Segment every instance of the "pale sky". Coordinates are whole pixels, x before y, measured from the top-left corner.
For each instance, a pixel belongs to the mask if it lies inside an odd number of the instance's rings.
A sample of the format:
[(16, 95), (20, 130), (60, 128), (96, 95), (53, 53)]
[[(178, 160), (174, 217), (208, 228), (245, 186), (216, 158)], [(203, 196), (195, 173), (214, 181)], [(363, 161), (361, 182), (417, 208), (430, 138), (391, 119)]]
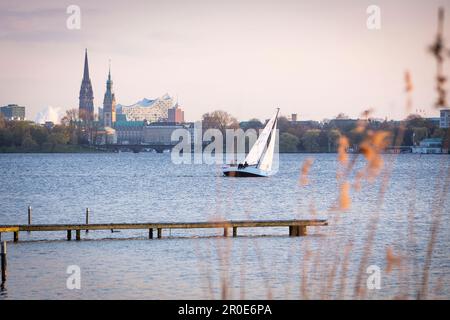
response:
[[(77, 107), (83, 68), (84, 49), (88, 47), (91, 79), (94, 91), (94, 103), (97, 108), (102, 104), (108, 68), (108, 60), (112, 59), (112, 74), (117, 103), (131, 104), (143, 98), (154, 98), (167, 93), (178, 98), (188, 121), (198, 120), (204, 112), (222, 109), (243, 120), (255, 117), (266, 120), (278, 106), (284, 116), (296, 112), (300, 119), (317, 119), (331, 118), (342, 112), (356, 118), (364, 109), (375, 108), (375, 116), (399, 119), (405, 116), (404, 70), (410, 70), (414, 86), (413, 109), (426, 109), (426, 116), (438, 116), (438, 111), (432, 107), (435, 99), (435, 62), (426, 49), (435, 39), (438, 6), (446, 7), (446, 40), (450, 45), (450, 2), (438, 0), (197, 0), (60, 1), (36, 0), (20, 1), (0, 0), (0, 105), (16, 103), (27, 107), (27, 118), (34, 120), (37, 113), (50, 106), (64, 110)], [(81, 30), (70, 30), (66, 27), (67, 7), (76, 3), (81, 9)], [(367, 7), (373, 3), (381, 8), (381, 30), (367, 30)], [(446, 75), (450, 76), (450, 63), (446, 63)]]

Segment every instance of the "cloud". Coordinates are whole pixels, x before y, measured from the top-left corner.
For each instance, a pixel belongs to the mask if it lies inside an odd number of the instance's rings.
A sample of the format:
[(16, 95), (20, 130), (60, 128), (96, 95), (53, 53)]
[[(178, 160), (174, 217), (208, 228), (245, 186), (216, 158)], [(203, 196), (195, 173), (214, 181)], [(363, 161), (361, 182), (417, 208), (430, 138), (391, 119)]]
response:
[(62, 117), (60, 108), (55, 108), (51, 106), (48, 106), (36, 114), (35, 123), (42, 124), (46, 122), (46, 121), (50, 121), (54, 123), (59, 123), (61, 118)]

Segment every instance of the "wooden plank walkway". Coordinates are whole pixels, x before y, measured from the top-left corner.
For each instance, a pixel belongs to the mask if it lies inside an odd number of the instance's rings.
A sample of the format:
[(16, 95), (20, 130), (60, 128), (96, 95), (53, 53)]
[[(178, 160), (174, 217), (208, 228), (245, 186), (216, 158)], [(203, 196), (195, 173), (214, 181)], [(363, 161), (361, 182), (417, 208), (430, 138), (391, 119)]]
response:
[(188, 222), (143, 223), (120, 223), (98, 224), (44, 224), (12, 225), (0, 225), (0, 240), (1, 238), (1, 233), (11, 232), (14, 233), (14, 240), (16, 243), (19, 239), (19, 232), (36, 232), (63, 231), (67, 231), (67, 240), (72, 240), (72, 231), (76, 232), (76, 240), (81, 240), (81, 230), (130, 230), (149, 229), (149, 239), (153, 238), (153, 232), (156, 228), (158, 238), (162, 238), (162, 230), (178, 229), (219, 228), (223, 228), (224, 232), (224, 236), (228, 236), (228, 232), (231, 227), (234, 237), (236, 237), (238, 228), (286, 227), (288, 227), (290, 236), (305, 236), (307, 233), (307, 227), (312, 226), (324, 226), (328, 225), (327, 219), (310, 219), (308, 220), (248, 220), (232, 221)]

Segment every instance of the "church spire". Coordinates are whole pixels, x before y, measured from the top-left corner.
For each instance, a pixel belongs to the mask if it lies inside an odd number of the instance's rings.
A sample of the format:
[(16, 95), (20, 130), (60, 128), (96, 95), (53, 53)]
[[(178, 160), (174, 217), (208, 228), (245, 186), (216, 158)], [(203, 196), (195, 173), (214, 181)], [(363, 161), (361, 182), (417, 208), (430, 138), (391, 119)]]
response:
[(87, 121), (91, 121), (94, 119), (93, 92), (91, 82), (89, 76), (88, 58), (87, 54), (87, 50), (86, 48), (85, 53), (84, 68), (83, 77), (80, 90), (79, 99), (79, 116), (81, 120)]
[(85, 50), (85, 56), (84, 69), (83, 80), (88, 80), (89, 78), (89, 71), (88, 62), (87, 47)]
[(111, 81), (111, 59), (109, 59), (109, 67), (108, 80)]
[(104, 96), (103, 107), (103, 114), (104, 126), (107, 127), (112, 127), (116, 121), (116, 106), (115, 95), (113, 89), (113, 82), (111, 78), (111, 61), (109, 61), (109, 67), (108, 78), (106, 84), (106, 91)]

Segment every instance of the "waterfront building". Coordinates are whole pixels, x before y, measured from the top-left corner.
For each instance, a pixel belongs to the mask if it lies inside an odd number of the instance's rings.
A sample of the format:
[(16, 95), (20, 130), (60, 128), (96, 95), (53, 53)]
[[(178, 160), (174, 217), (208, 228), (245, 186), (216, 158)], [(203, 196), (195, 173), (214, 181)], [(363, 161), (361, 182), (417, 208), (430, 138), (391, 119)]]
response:
[(293, 122), (297, 122), (297, 114), (296, 113), (292, 113), (291, 116), (291, 121)]
[(442, 145), (443, 139), (441, 138), (428, 138), (423, 140), (422, 140), (419, 145), (420, 146), (413, 146), (412, 149), (412, 153), (431, 154), (438, 154), (442, 153)]
[(145, 124), (144, 121), (127, 121), (122, 119), (115, 122), (114, 127), (116, 131), (117, 137), (117, 144), (141, 144), (143, 140), (143, 129)]
[(106, 83), (106, 91), (104, 96), (103, 107), (103, 123), (105, 127), (113, 127), (113, 126), (116, 121), (116, 104), (115, 95), (113, 91), (113, 82), (111, 78), (111, 72), (109, 68), (108, 79)]
[(338, 118), (337, 118), (329, 121), (329, 125), (332, 127), (336, 128), (341, 129), (352, 127), (356, 127), (357, 124), (359, 120), (357, 119)]
[(168, 117), (168, 110), (173, 107), (174, 102), (172, 97), (166, 94), (159, 98), (153, 100), (149, 99), (144, 99), (132, 105), (127, 106), (119, 105), (117, 109), (118, 113), (125, 114), (127, 121), (142, 121), (146, 120), (149, 122), (158, 122), (167, 121)]
[(99, 145), (112, 144), (116, 144), (118, 143), (116, 130), (110, 127), (104, 127), (106, 128), (102, 128), (96, 132), (96, 144)]
[(171, 123), (175, 123), (177, 124), (184, 123), (184, 112), (179, 106), (177, 102), (174, 107), (168, 109), (168, 122)]
[(0, 112), (6, 120), (23, 121), (25, 120), (25, 108), (24, 106), (20, 106), (16, 104), (9, 104), (6, 106), (0, 107)]
[(116, 123), (122, 121), (127, 121), (126, 115), (119, 113), (117, 113), (117, 106), (116, 108)]
[(87, 52), (86, 48), (85, 54), (84, 71), (79, 96), (79, 118), (85, 121), (90, 121), (94, 120), (94, 106), (93, 99), (94, 101), (93, 92), (91, 81), (89, 75), (88, 59)]
[(427, 117), (429, 118), (425, 118), (425, 120), (434, 126), (439, 127), (440, 125), (440, 117)]
[(439, 123), (440, 128), (446, 128), (446, 129), (450, 128), (450, 109), (441, 109), (440, 112), (440, 125)]
[(321, 126), (319, 122), (314, 120), (298, 120), (293, 123), (295, 124), (301, 126), (307, 127), (313, 129), (313, 128), (316, 129), (320, 128), (320, 126)]
[(176, 130), (185, 128), (191, 130), (186, 126), (180, 124), (170, 123), (151, 123), (143, 127), (143, 144), (155, 144), (168, 145), (175, 144), (171, 140), (172, 133)]

